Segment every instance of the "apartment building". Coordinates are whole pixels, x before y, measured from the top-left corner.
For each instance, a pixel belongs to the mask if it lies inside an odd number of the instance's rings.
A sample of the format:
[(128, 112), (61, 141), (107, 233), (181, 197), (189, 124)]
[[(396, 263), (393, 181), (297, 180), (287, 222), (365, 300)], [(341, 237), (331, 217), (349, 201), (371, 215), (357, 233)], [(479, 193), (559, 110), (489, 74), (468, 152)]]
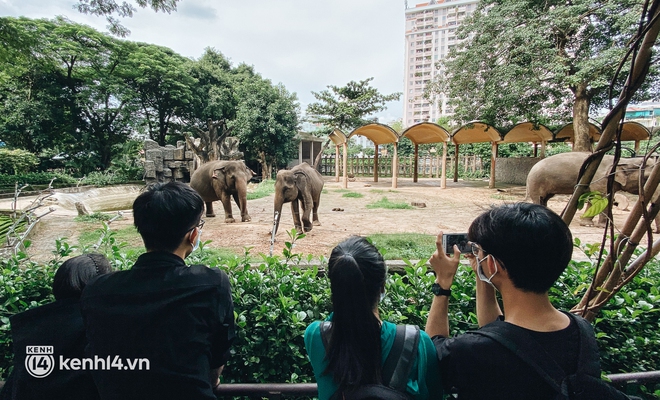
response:
[(478, 0), (432, 0), (410, 7), (406, 6), (405, 14), (406, 22), (405, 45), (404, 107), (403, 122), (406, 127), (425, 121), (435, 122), (439, 117), (452, 114), (453, 110), (447, 104), (447, 98), (441, 94), (430, 101), (423, 98), (424, 88), (438, 74), (442, 74), (443, 70), (438, 70), (435, 66), (438, 61), (444, 59), (450, 50), (457, 43), (456, 29), (463, 19), (476, 9)]

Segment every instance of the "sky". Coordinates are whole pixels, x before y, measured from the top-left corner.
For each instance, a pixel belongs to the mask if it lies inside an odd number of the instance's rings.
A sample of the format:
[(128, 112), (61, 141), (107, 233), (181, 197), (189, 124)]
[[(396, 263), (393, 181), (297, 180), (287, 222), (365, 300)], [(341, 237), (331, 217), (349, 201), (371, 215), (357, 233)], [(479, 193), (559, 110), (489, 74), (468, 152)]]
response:
[[(256, 71), (274, 83), (283, 83), (288, 90), (297, 93), (303, 114), (307, 104), (315, 101), (311, 92), (324, 90), (328, 85), (343, 86), (351, 80), (357, 81), (373, 77), (372, 85), (384, 94), (403, 91), (405, 9), (404, 0), (180, 0), (177, 11), (170, 14), (139, 8), (132, 18), (123, 18), (123, 25), (131, 31), (128, 40), (150, 43), (168, 47), (186, 57), (199, 58), (207, 46), (219, 50), (236, 65), (242, 62), (254, 66)], [(73, 7), (77, 0), (0, 0), (0, 16), (39, 18), (53, 18), (59, 15), (65, 16), (72, 21), (89, 25), (106, 33), (106, 18), (80, 14)], [(400, 118), (403, 113), (403, 101), (387, 103), (388, 110), (378, 114), (380, 122), (387, 123)]]

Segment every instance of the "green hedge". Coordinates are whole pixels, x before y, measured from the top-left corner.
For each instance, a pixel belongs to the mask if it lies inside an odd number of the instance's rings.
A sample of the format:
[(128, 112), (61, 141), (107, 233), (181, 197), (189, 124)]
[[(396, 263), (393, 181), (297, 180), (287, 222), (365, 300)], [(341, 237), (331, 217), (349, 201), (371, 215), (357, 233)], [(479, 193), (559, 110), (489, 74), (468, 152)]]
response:
[(0, 148), (0, 173), (5, 174), (17, 174), (26, 173), (36, 167), (39, 163), (38, 157), (28, 151), (19, 149), (10, 150), (5, 148)]
[[(227, 271), (232, 285), (238, 329), (238, 337), (223, 375), (225, 382), (309, 382), (314, 378), (304, 350), (303, 335), (305, 327), (314, 320), (324, 318), (330, 311), (329, 281), (314, 267), (307, 267), (308, 258), (291, 253), (290, 244), (286, 244), (285, 257), (263, 257), (258, 266), (251, 265), (249, 251), (242, 257), (235, 256), (218, 261), (203, 247), (188, 258), (186, 262), (211, 264)], [(660, 370), (660, 294), (657, 288), (660, 272), (659, 261), (655, 260), (602, 310), (595, 325), (601, 352), (603, 370), (608, 373)], [(64, 257), (70, 255), (74, 249), (64, 241), (57, 241), (56, 255), (50, 263), (42, 265), (29, 261), (24, 255), (0, 262), (0, 372), (0, 376), (5, 377), (12, 360), (8, 316), (53, 300), (50, 288), (54, 272)], [(409, 264), (401, 274), (389, 274), (386, 298), (381, 304), (381, 317), (396, 323), (409, 323), (424, 326), (432, 298), (429, 290), (434, 278), (423, 265)], [(473, 273), (467, 265), (462, 265), (457, 274), (450, 304), (452, 335), (476, 327)], [(573, 261), (551, 293), (552, 301), (558, 307), (567, 309), (576, 304), (590, 279), (591, 263)], [(103, 247), (116, 269), (130, 268), (137, 255), (123, 251), (123, 245), (116, 242), (110, 231)]]
[(0, 187), (6, 187), (10, 188), (14, 186), (17, 181), (20, 186), (25, 184), (36, 185), (47, 185), (53, 178), (57, 178), (53, 183), (54, 186), (62, 186), (63, 184), (67, 186), (78, 184), (78, 180), (68, 175), (60, 173), (44, 172), (33, 172), (31, 173), (25, 173), (14, 175), (0, 174)]

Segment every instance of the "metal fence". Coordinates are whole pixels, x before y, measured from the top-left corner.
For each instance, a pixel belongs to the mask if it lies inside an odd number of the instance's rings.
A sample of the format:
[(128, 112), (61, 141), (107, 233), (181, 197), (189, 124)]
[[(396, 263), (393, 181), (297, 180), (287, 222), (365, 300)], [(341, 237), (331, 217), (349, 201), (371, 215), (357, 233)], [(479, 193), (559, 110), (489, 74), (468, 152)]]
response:
[[(374, 158), (370, 156), (349, 156), (347, 159), (347, 174), (355, 176), (374, 176)], [(440, 177), (442, 170), (442, 156), (438, 154), (434, 156), (420, 156), (418, 163), (418, 177), (436, 178)], [(480, 157), (473, 155), (459, 155), (459, 171), (477, 174), (483, 171), (484, 165)], [(412, 177), (414, 173), (414, 155), (408, 156), (400, 156), (398, 159), (398, 177)], [(392, 156), (378, 156), (378, 175), (382, 177), (392, 177)], [(327, 155), (322, 158), (319, 168), (322, 175), (335, 176), (335, 155)], [(448, 156), (447, 161), (447, 174), (453, 173), (454, 160), (453, 156)], [(342, 162), (340, 157), (340, 176), (342, 173)]]

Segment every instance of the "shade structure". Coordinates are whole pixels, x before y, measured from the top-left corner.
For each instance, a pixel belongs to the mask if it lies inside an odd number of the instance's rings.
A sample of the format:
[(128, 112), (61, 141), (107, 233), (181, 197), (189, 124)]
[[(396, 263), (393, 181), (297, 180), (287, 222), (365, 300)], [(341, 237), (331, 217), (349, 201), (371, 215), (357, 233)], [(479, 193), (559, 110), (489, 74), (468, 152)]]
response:
[[(390, 127), (386, 125), (378, 123), (371, 123), (355, 129), (348, 136), (348, 138), (359, 135), (364, 136), (373, 142), (375, 146), (374, 159), (374, 182), (378, 182), (378, 146), (382, 144), (387, 144), (392, 143), (394, 148), (394, 152), (392, 160), (392, 188), (397, 188), (398, 166), (397, 146), (399, 138), (398, 134)], [(347, 173), (344, 169), (344, 181), (347, 181)]]
[(347, 189), (347, 178), (346, 174), (347, 166), (347, 157), (348, 139), (346, 135), (339, 129), (335, 128), (329, 135), (329, 139), (335, 144), (335, 181), (338, 182), (339, 180), (339, 148), (343, 147), (343, 163), (344, 176), (343, 187)]
[(454, 183), (458, 181), (458, 165), (459, 145), (464, 144), (488, 142), (492, 143), (491, 154), (491, 171), (489, 183), (489, 188), (494, 188), (495, 184), (495, 165), (497, 154), (497, 143), (502, 140), (502, 135), (494, 126), (478, 121), (474, 121), (466, 124), (455, 130), (452, 135), (452, 141), (455, 145)]
[(543, 124), (535, 124), (531, 122), (524, 122), (516, 125), (505, 134), (503, 140), (499, 143), (539, 142), (545, 142), (553, 139), (553, 135), (551, 130)]
[(441, 188), (446, 188), (446, 167), (447, 143), (450, 139), (450, 135), (448, 131), (442, 127), (436, 124), (428, 122), (421, 122), (406, 129), (401, 135), (401, 137), (405, 137), (412, 141), (415, 146), (413, 182), (418, 182), (418, 170), (419, 144), (443, 143), (442, 175), (441, 182)]
[[(557, 131), (556, 131), (554, 136), (555, 140), (562, 140), (570, 142), (574, 142), (574, 132), (573, 123), (568, 123), (561, 128)], [(601, 134), (601, 128), (592, 123), (589, 123), (589, 136), (592, 141), (599, 141)]]
[(628, 122), (624, 122), (622, 129), (621, 136), (621, 141), (635, 141), (648, 140), (651, 134), (650, 130), (645, 126), (637, 122), (630, 121)]

